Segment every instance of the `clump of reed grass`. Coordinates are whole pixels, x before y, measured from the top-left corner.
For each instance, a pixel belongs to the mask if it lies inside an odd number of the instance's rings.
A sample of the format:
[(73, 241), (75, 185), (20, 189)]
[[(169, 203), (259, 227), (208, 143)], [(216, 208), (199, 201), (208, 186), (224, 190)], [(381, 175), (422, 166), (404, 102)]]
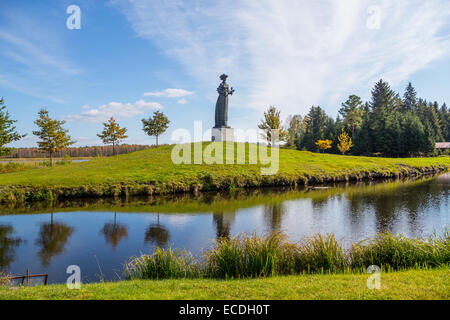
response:
[(349, 260), (344, 249), (339, 243), (333, 234), (322, 235), (318, 234), (314, 236), (304, 239), (303, 242), (296, 247), (296, 251), (294, 256), (295, 264), (295, 271), (298, 273), (321, 273), (328, 272), (330, 273), (341, 272), (347, 269), (349, 265)]
[(374, 239), (365, 241), (352, 245), (349, 254), (352, 268), (357, 268), (366, 267), (370, 265), (376, 265), (390, 269), (395, 270), (418, 267), (438, 267), (450, 264), (450, 234), (448, 230), (441, 236), (434, 235), (427, 238), (419, 239), (411, 239), (401, 235), (394, 235), (388, 232), (378, 234)]
[(450, 264), (450, 232), (446, 231), (442, 236), (434, 236), (423, 239), (410, 239), (400, 235), (394, 235), (388, 232), (379, 234), (373, 239), (354, 244), (349, 250), (345, 250), (333, 234), (317, 235), (305, 239), (301, 242), (295, 243), (288, 241), (286, 235), (282, 233), (276, 233), (264, 236), (250, 235), (243, 234), (236, 237), (218, 239), (214, 247), (204, 253), (200, 260), (194, 259), (190, 253), (184, 250), (177, 250), (157, 248), (153, 254), (132, 258), (125, 266), (126, 279), (203, 278), (251, 278), (298, 274), (327, 273), (364, 272), (369, 265), (376, 265), (385, 270), (402, 270), (412, 268), (429, 268), (446, 266)]
[(192, 278), (200, 276), (199, 266), (191, 254), (185, 250), (173, 249), (170, 247), (166, 249), (158, 247), (152, 255), (143, 255), (131, 258), (125, 265), (125, 275), (127, 279), (158, 279), (181, 278)]
[(219, 278), (264, 277), (278, 275), (284, 270), (289, 269), (290, 264), (285, 261), (289, 256), (287, 252), (294, 248), (286, 239), (285, 235), (279, 233), (275, 233), (265, 237), (260, 237), (255, 234), (251, 235), (241, 235), (237, 237), (223, 238), (217, 241), (215, 247), (205, 253), (204, 258), (206, 275), (210, 277)]

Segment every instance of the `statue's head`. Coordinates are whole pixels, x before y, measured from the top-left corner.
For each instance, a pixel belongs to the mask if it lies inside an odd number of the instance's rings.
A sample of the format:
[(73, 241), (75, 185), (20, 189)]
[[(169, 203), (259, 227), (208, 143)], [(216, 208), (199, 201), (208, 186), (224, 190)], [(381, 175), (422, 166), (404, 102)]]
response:
[(229, 75), (224, 74), (223, 73), (220, 77), (221, 80), (225, 82), (228, 76)]

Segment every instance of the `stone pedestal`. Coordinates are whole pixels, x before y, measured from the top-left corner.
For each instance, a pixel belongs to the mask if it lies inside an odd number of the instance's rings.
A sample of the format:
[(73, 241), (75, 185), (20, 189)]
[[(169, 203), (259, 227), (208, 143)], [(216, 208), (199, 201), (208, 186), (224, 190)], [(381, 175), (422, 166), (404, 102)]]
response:
[(215, 142), (233, 142), (234, 140), (234, 129), (229, 127), (223, 127), (217, 128), (213, 127), (212, 130), (212, 141)]

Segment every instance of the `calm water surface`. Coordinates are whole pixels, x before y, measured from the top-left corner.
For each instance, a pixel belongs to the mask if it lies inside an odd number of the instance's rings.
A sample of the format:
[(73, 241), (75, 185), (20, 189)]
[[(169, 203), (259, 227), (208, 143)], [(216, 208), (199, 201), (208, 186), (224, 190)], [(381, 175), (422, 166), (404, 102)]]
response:
[(412, 237), (426, 236), (434, 232), (441, 232), (450, 225), (450, 175), (446, 174), (439, 177), (410, 181), (335, 186), (327, 189), (277, 190), (258, 190), (239, 192), (232, 194), (209, 193), (194, 197), (189, 195), (125, 200), (98, 200), (67, 202), (52, 204), (41, 204), (27, 208), (0, 207), (0, 269), (11, 274), (23, 274), (28, 267), (32, 273), (49, 273), (49, 282), (65, 282), (67, 278), (66, 269), (70, 264), (80, 266), (84, 283), (99, 281), (101, 273), (107, 280), (115, 280), (122, 276), (122, 265), (129, 257), (143, 253), (149, 253), (157, 246), (171, 246), (186, 249), (198, 255), (213, 244), (214, 239), (244, 232), (263, 234), (275, 231), (284, 231), (293, 241), (300, 241), (303, 237), (319, 233), (334, 233), (345, 245), (372, 236), (378, 232), (386, 230)]

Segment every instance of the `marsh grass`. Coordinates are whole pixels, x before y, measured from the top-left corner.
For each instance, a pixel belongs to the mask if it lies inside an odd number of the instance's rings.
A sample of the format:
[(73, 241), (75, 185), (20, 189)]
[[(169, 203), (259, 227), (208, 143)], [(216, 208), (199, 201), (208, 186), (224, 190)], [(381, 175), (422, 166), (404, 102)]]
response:
[(346, 251), (333, 234), (317, 235), (305, 239), (298, 243), (289, 242), (285, 234), (277, 233), (265, 236), (249, 235), (244, 234), (234, 237), (219, 239), (211, 249), (206, 251), (200, 259), (194, 259), (191, 254), (184, 250), (163, 249), (159, 248), (151, 255), (145, 255), (132, 259), (127, 263), (125, 272), (128, 279), (201, 278), (233, 279), (238, 278), (258, 278), (285, 275), (306, 274), (325, 274), (364, 273), (369, 265), (379, 265), (384, 272), (412, 269), (426, 269), (449, 266), (450, 262), (450, 238), (448, 230), (441, 236), (437, 236), (421, 239), (409, 239), (401, 235), (394, 235), (388, 232), (379, 234), (373, 239), (354, 244)]
[(394, 235), (388, 232), (378, 234), (375, 239), (365, 241), (357, 244), (353, 244), (349, 254), (352, 268), (359, 268), (371, 265), (376, 265), (395, 270), (417, 267), (426, 266), (433, 268), (443, 266), (450, 262), (450, 233), (449, 229), (440, 236), (435, 235), (422, 239), (410, 239), (401, 235)]
[(125, 273), (126, 279), (159, 279), (182, 278), (192, 278), (200, 276), (199, 267), (192, 255), (188, 252), (189, 251), (169, 248), (162, 248), (158, 247), (152, 255), (143, 255), (131, 258), (125, 265)]

